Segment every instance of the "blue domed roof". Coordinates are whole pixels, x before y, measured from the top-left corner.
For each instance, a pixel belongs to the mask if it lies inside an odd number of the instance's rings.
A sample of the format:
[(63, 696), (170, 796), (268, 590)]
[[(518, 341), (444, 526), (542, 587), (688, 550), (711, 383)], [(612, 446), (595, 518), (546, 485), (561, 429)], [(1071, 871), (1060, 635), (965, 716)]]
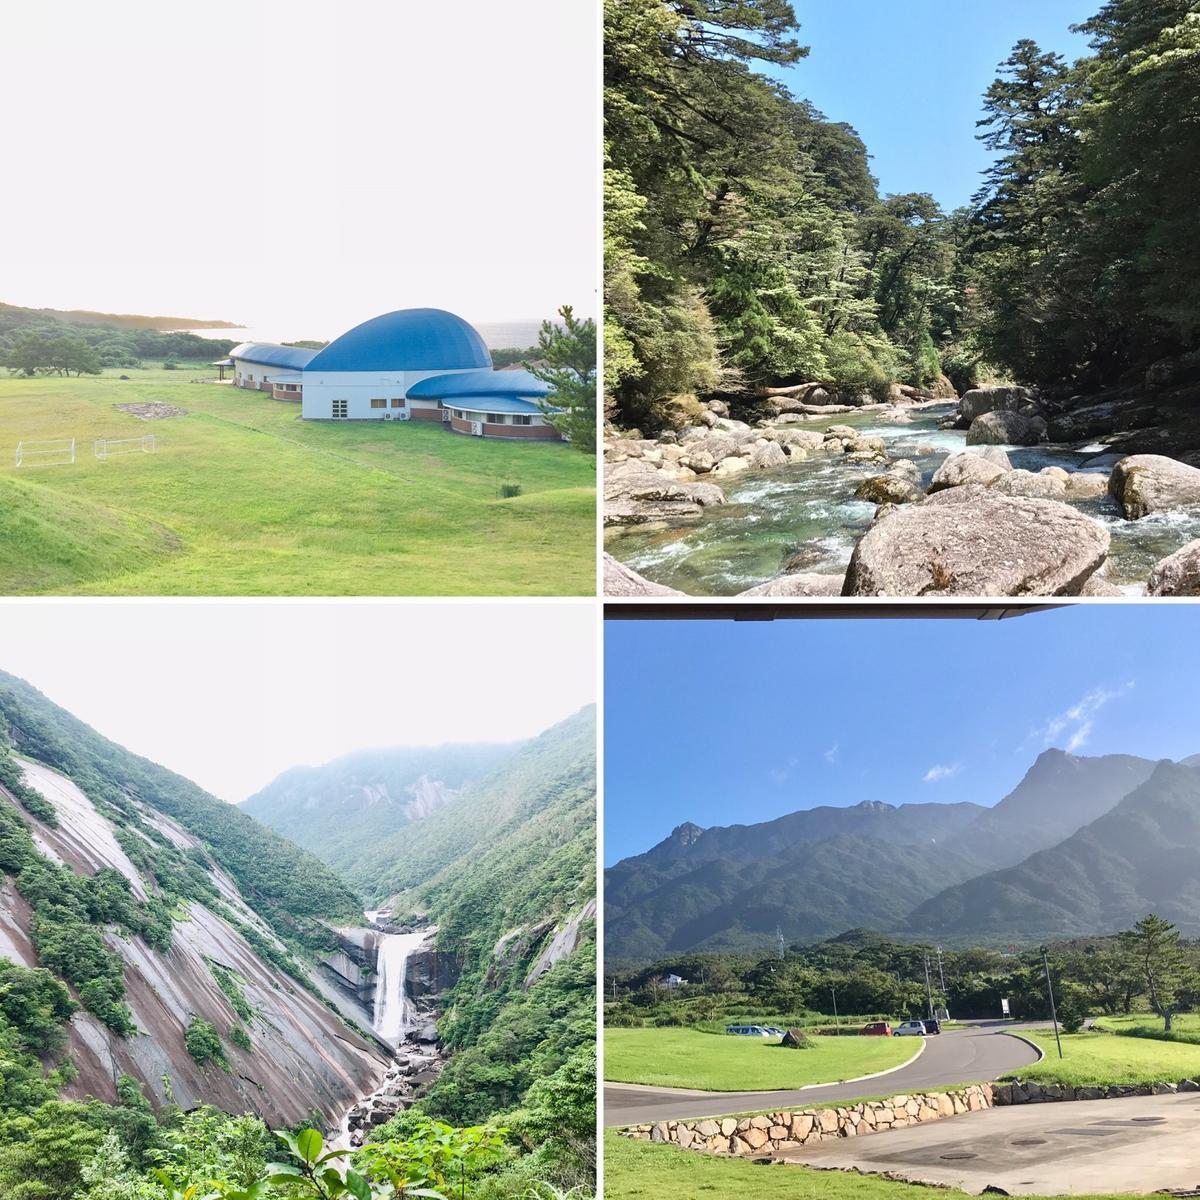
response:
[(230, 350), (229, 359), (240, 360), (256, 364), (301, 370), (318, 352), (310, 348), (289, 347), (270, 343), (246, 342)]
[(400, 310), (370, 319), (335, 339), (305, 365), (306, 372), (336, 371), (400, 371), (451, 370), (492, 367), (490, 353), (477, 331), (462, 318), (441, 309), (421, 308)]

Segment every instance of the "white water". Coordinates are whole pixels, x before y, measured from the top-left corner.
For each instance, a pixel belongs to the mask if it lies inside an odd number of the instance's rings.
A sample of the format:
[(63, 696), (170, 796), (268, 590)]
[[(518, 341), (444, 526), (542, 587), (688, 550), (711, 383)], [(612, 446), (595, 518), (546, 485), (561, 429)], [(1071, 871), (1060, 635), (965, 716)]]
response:
[(373, 1032), (390, 1045), (397, 1046), (415, 1023), (415, 1008), (405, 986), (408, 957), (427, 939), (428, 930), (404, 934), (378, 934), (377, 979), (373, 1018)]

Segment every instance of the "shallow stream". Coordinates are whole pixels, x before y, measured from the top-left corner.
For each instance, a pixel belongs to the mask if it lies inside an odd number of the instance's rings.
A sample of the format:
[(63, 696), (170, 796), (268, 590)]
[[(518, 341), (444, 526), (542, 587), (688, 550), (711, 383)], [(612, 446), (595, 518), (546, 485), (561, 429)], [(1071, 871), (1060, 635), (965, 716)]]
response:
[[(801, 556), (792, 569), (824, 573), (844, 573), (856, 542), (869, 527), (876, 505), (853, 497), (859, 481), (882, 472), (882, 465), (846, 463), (841, 455), (817, 453), (804, 462), (763, 472), (750, 472), (720, 483), (729, 503), (705, 510), (703, 518), (673, 527), (634, 527), (609, 533), (605, 546), (613, 555), (653, 581), (693, 595), (733, 595), (778, 576), (789, 557)], [(1132, 592), (1143, 586), (1154, 564), (1200, 534), (1200, 515), (1171, 514), (1126, 521), (1115, 501), (1108, 496), (1071, 503), (1108, 528), (1112, 538), (1107, 578)], [(952, 404), (913, 411), (910, 425), (879, 421), (877, 414), (839, 415), (807, 423), (799, 427), (820, 431), (839, 423), (885, 439), (891, 460), (906, 458), (918, 463), (926, 486), (945, 457), (965, 447), (965, 431), (937, 429), (937, 422), (954, 410)], [(1014, 468), (1036, 472), (1049, 465), (1073, 471), (1108, 447), (1091, 443), (1071, 446), (1004, 447)]]

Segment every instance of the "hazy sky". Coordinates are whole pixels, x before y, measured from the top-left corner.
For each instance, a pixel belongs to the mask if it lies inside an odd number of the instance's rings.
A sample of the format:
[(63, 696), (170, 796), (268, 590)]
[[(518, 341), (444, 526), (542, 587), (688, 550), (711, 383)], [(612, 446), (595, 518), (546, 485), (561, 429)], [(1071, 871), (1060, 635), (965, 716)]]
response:
[(590, 316), (596, 314), (598, 32), (596, 0), (455, 0), (454, 4), (383, 0), (210, 0), (202, 5), (143, 0), (55, 0), (0, 6), (0, 112), (4, 113), (5, 186), (0, 204), (0, 300), (16, 304), (220, 319), (325, 338), (379, 312), (410, 306), (442, 306), (476, 321), (549, 316), (563, 302)]
[(587, 601), (454, 603), (288, 602), (207, 603), (160, 601), (6, 602), (0, 605), (0, 669), (24, 678), (55, 702), (111, 739), (184, 775), (226, 800), (240, 802), (290, 766), (319, 764), (354, 750), (380, 746), (438, 744), (451, 741), (509, 741), (534, 735), (596, 699), (596, 615)]
[(1079, 605), (998, 621), (938, 619), (643, 622), (609, 621), (605, 631), (605, 858), (608, 863), (647, 849), (688, 819), (702, 826), (756, 823), (819, 804), (850, 805), (867, 799), (900, 803), (968, 800), (992, 806), (1016, 785), (1040, 752), (1052, 746), (1086, 755), (1121, 752), (1172, 760), (1200, 753), (1197, 682), (1200, 677), (1200, 605)]
[(978, 186), (991, 155), (975, 138), (983, 94), (997, 74), (997, 68), (1020, 38), (1030, 38), (1072, 60), (1087, 52), (1086, 37), (1070, 33), (1070, 26), (1086, 20), (1100, 8), (1101, 0), (795, 0), (794, 7), (801, 26), (799, 40), (810, 47), (810, 55), (793, 68), (770, 71), (796, 95), (809, 99), (832, 120), (852, 124), (864, 140), (884, 193), (930, 192), (949, 210), (967, 202)]

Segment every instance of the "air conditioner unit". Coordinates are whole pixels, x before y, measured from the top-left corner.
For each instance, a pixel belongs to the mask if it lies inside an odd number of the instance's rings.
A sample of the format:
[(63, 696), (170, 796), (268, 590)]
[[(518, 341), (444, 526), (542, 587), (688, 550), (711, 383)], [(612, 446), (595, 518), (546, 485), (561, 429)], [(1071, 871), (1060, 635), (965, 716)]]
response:
[(393, 414), (389, 411), (383, 414), (383, 418), (386, 420), (393, 420)]
[(471, 429), (472, 434), (476, 436), (483, 436), (483, 422), (479, 421), (472, 421), (471, 424), (472, 428)]

